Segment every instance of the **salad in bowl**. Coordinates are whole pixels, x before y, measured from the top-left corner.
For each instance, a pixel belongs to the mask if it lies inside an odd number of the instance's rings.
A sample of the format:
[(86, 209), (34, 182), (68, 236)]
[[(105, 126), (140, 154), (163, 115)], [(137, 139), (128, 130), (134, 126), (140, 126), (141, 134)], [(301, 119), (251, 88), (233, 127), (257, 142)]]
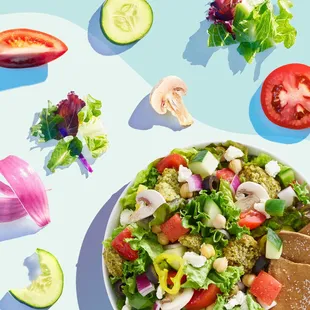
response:
[(114, 309), (187, 310), (211, 309), (215, 310), (226, 309), (254, 310), (261, 309), (310, 309), (309, 299), (310, 265), (310, 198), (308, 188), (302, 177), (291, 168), (269, 154), (232, 141), (182, 149), (174, 149), (168, 156), (156, 160), (137, 175), (135, 180), (130, 184), (111, 213), (103, 244), (103, 263), (106, 288)]

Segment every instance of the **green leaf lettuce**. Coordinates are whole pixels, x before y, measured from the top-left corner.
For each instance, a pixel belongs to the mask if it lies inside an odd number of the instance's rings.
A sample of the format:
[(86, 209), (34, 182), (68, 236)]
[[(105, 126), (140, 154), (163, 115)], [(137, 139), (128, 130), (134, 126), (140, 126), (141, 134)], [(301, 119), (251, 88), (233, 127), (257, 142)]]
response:
[(81, 154), (83, 146), (81, 141), (76, 137), (69, 136), (59, 141), (52, 153), (51, 157), (47, 165), (48, 169), (52, 172), (56, 172), (55, 171), (56, 168), (70, 165), (74, 162), (75, 162), (79, 155)]

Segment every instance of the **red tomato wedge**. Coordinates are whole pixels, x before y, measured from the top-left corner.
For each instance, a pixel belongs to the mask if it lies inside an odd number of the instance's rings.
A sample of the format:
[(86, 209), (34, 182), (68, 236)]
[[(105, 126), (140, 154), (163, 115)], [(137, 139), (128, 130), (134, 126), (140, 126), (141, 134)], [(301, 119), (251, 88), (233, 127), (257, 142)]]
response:
[(124, 259), (132, 261), (137, 259), (139, 257), (138, 252), (139, 251), (136, 251), (131, 248), (129, 243), (124, 240), (128, 239), (133, 237), (131, 231), (127, 228), (125, 228), (122, 232), (115, 237), (111, 244), (112, 246)]
[(234, 178), (235, 174), (233, 171), (228, 168), (223, 168), (225, 169), (218, 170), (216, 173), (217, 178), (219, 179), (223, 179), (229, 182), (232, 182), (233, 178)]
[(42, 65), (52, 61), (63, 55), (68, 49), (66, 45), (60, 40), (53, 36), (39, 31), (28, 29), (11, 29), (0, 33), (0, 66), (8, 68), (21, 68), (34, 67)]
[(182, 220), (179, 214), (177, 212), (176, 214), (166, 221), (165, 223), (161, 224), (161, 231), (168, 237), (169, 241), (173, 243), (174, 242), (176, 241), (182, 236), (189, 232), (189, 229), (183, 227), (182, 224)]
[(272, 122), (280, 126), (293, 129), (304, 129), (310, 127), (310, 67), (302, 64), (289, 64), (276, 69), (267, 77), (262, 86), (261, 99), (262, 108), (268, 119)]
[(277, 297), (281, 290), (282, 286), (282, 284), (269, 274), (263, 271), (261, 271), (252, 284), (250, 289), (250, 293), (252, 294), (264, 303), (268, 305), (271, 305), (272, 303)]
[(178, 170), (180, 165), (182, 165), (185, 167), (187, 167), (187, 163), (184, 157), (178, 154), (172, 154), (162, 159), (157, 163), (156, 167), (159, 172), (159, 173), (163, 173), (163, 171), (167, 168), (173, 168), (177, 170)]
[[(168, 273), (167, 284), (173, 286), (171, 285), (175, 285), (174, 284), (171, 279), (175, 277), (177, 273), (178, 272), (174, 270), (170, 270)], [(186, 275), (183, 275), (181, 279), (181, 284), (185, 283), (187, 278)]]
[(263, 214), (255, 210), (250, 210), (248, 211), (243, 212), (240, 214), (239, 225), (241, 227), (245, 226), (252, 230), (258, 227), (264, 223), (266, 219), (266, 216)]
[(209, 306), (215, 302), (217, 298), (217, 294), (221, 293), (220, 292), (220, 289), (215, 285), (214, 284), (210, 284), (207, 290), (195, 290), (194, 294), (192, 298), (189, 303), (185, 306), (185, 309), (190, 310), (200, 310), (204, 308)]

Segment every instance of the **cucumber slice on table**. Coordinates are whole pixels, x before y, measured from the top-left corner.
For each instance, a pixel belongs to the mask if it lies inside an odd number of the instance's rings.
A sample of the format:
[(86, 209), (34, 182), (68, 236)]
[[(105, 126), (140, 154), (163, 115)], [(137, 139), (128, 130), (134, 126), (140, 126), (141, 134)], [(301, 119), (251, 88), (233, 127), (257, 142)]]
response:
[(117, 44), (123, 45), (132, 43), (142, 38), (147, 34), (151, 27), (153, 22), (153, 11), (149, 4), (144, 0), (106, 0), (103, 6), (101, 16), (101, 22), (102, 30), (109, 40)]
[(37, 308), (41, 309), (50, 307), (59, 299), (61, 295), (63, 290), (64, 280), (63, 272), (59, 263), (55, 257), (50, 253), (46, 251), (41, 249), (37, 249), (36, 252), (38, 256), (41, 270), (41, 275), (31, 283), (31, 285), (26, 288), (22, 289), (9, 290), (14, 298), (23, 303), (33, 308)]

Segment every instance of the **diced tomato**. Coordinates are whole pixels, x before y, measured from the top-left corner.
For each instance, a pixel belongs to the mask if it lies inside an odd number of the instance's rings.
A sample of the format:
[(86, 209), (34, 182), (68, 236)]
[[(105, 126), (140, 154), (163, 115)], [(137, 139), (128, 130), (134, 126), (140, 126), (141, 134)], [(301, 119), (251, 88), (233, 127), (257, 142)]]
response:
[(189, 229), (183, 227), (182, 224), (182, 220), (180, 216), (181, 215), (177, 213), (164, 223), (162, 224), (161, 225), (161, 230), (168, 238), (171, 243), (175, 242), (182, 236), (189, 232)]
[(239, 225), (240, 226), (242, 227), (245, 226), (252, 230), (258, 227), (264, 223), (266, 219), (266, 216), (263, 214), (255, 210), (248, 210), (250, 211), (245, 211), (240, 214)]
[(178, 170), (180, 165), (182, 165), (185, 167), (187, 167), (187, 163), (184, 157), (178, 154), (172, 154), (162, 159), (157, 163), (156, 167), (159, 172), (159, 173), (163, 173), (163, 171), (167, 168), (173, 168), (177, 170)]
[(270, 74), (263, 83), (261, 95), (261, 102), (263, 110), (269, 120), (274, 123), (280, 126), (293, 129), (302, 129), (310, 127), (310, 67), (303, 64), (289, 64), (278, 68), (271, 73)]
[(112, 246), (124, 259), (132, 261), (137, 259), (139, 257), (138, 252), (139, 251), (134, 250), (131, 248), (129, 243), (124, 240), (127, 239), (133, 238), (132, 234), (129, 228), (125, 228), (120, 234), (115, 237), (111, 244)]
[(281, 290), (282, 286), (283, 285), (279, 282), (272, 276), (264, 271), (261, 271), (252, 284), (250, 289), (250, 293), (252, 294), (264, 303), (268, 305), (271, 305), (272, 303), (277, 297)]
[(40, 66), (56, 59), (67, 52), (68, 48), (62, 41), (55, 37), (39, 31), (28, 29), (11, 29), (0, 33), (0, 44), (1, 48), (0, 59), (0, 66), (10, 68), (23, 68)]
[[(177, 273), (178, 272), (174, 270), (170, 270), (168, 273), (167, 284), (173, 286), (171, 285), (175, 285), (174, 284), (171, 279), (172, 277), (173, 279), (176, 275)], [(183, 275), (181, 279), (181, 284), (185, 283), (187, 278), (186, 275)]]
[(223, 179), (229, 182), (231, 182), (233, 179), (235, 175), (235, 173), (233, 171), (228, 168), (223, 168), (225, 169), (218, 170), (216, 173), (217, 178), (219, 179)]
[(192, 298), (189, 303), (185, 306), (185, 309), (190, 310), (200, 310), (204, 308), (209, 306), (215, 302), (217, 298), (217, 294), (220, 294), (220, 290), (216, 285), (212, 284), (210, 284), (207, 290), (195, 290), (194, 294)]

